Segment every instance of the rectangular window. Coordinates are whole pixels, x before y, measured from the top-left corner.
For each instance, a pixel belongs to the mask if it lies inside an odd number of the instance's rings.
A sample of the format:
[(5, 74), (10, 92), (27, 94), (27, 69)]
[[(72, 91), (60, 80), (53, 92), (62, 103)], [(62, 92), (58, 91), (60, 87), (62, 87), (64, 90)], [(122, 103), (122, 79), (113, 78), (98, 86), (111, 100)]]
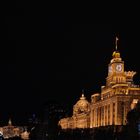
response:
[(115, 124), (115, 103), (113, 103), (113, 115), (112, 120), (113, 118), (112, 123), (113, 124)]
[(110, 125), (110, 105), (108, 105), (108, 125)]

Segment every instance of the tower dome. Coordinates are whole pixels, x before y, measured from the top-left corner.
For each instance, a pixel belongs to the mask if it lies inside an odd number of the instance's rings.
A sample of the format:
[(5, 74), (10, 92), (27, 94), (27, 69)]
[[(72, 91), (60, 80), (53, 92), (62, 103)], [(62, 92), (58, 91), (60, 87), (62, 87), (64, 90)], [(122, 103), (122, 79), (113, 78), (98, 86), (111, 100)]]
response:
[(120, 52), (118, 51), (114, 51), (112, 55), (114, 59), (115, 58), (120, 58)]
[(81, 96), (79, 101), (77, 101), (76, 105), (80, 107), (84, 107), (88, 105), (89, 103), (86, 99), (86, 98), (83, 93), (82, 96)]
[(90, 105), (88, 101), (87, 101), (85, 96), (84, 95), (83, 93), (82, 96), (81, 95), (80, 100), (78, 100), (76, 104), (74, 106), (74, 114), (86, 113), (89, 112)]

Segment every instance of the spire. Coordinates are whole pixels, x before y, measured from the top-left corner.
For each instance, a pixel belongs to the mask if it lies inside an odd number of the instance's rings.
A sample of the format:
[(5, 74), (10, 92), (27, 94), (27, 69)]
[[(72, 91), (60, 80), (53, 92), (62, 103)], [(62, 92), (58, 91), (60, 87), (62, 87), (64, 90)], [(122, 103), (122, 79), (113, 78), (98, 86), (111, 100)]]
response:
[(116, 37), (115, 44), (116, 51), (117, 51), (118, 45), (118, 39), (119, 41), (118, 37)]
[(12, 124), (11, 117), (8, 122), (8, 126), (9, 124), (11, 127)]
[(85, 99), (84, 93), (84, 89), (82, 89), (82, 97), (81, 95), (80, 99)]
[(119, 41), (118, 37), (116, 37), (115, 42), (115, 50), (112, 55), (114, 59), (115, 58), (120, 58), (120, 54), (118, 50), (118, 39)]

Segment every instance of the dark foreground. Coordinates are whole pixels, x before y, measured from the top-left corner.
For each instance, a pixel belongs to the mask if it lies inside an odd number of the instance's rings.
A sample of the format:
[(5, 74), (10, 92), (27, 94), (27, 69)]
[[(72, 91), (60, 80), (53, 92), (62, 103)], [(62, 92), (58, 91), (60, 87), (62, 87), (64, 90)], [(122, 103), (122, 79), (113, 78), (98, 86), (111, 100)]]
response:
[(30, 139), (33, 140), (140, 140), (140, 136), (138, 130), (128, 126), (121, 126), (115, 127), (110, 126), (106, 127), (103, 127), (91, 129), (79, 129), (71, 130), (73, 129), (61, 130), (61, 129), (56, 132), (57, 133), (47, 134), (47, 133), (43, 135), (37, 135), (37, 131), (34, 136), (33, 134), (32, 134)]

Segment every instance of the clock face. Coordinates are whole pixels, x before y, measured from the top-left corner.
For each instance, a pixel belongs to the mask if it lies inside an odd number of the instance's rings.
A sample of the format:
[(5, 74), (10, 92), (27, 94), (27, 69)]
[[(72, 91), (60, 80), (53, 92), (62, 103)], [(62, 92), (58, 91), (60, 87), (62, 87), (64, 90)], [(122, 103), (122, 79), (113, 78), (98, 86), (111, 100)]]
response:
[(122, 71), (122, 66), (123, 65), (119, 64), (117, 65), (116, 66), (116, 70), (120, 72)]

